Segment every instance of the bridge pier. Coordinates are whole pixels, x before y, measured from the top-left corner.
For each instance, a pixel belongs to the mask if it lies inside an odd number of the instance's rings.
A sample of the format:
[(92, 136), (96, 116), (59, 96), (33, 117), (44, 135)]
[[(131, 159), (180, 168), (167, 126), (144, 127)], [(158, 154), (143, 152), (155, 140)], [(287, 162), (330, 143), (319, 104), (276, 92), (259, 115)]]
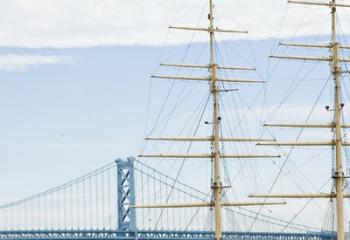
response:
[(134, 169), (134, 158), (130, 157), (125, 160), (120, 159), (116, 160), (117, 170), (117, 207), (118, 211), (117, 212), (118, 216), (117, 217), (118, 221), (117, 230), (122, 231), (127, 231), (131, 232), (136, 231), (136, 210), (131, 206), (135, 205), (135, 192)]

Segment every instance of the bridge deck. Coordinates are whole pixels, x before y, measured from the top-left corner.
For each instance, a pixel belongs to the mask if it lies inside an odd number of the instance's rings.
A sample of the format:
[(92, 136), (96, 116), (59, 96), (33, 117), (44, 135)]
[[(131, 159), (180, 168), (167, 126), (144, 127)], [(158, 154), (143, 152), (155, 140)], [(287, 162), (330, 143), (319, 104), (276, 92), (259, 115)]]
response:
[[(36, 239), (45, 240), (50, 240), (54, 239), (63, 240), (71, 240), (75, 239), (86, 240), (100, 240), (104, 239), (129, 240), (133, 239), (146, 240), (190, 240), (205, 240), (214, 239), (214, 233), (207, 231), (170, 231), (144, 230), (135, 232), (129, 231), (98, 230), (32, 230), (28, 231), (0, 231), (0, 239), (4, 239), (8, 240), (12, 239), (21, 240), (32, 240)], [(336, 239), (335, 233), (319, 233), (315, 232), (303, 233), (279, 233), (257, 232), (224, 232), (223, 238), (227, 240), (255, 240), (259, 239), (266, 240), (334, 240)]]

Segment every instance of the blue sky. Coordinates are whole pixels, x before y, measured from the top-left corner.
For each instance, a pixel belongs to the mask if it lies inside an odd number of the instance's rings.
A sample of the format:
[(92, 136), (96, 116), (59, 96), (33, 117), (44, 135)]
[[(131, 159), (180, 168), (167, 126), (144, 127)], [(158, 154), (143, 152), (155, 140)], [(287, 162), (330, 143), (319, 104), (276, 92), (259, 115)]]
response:
[(28, 54), (69, 56), (76, 60), (72, 63), (56, 64), (32, 67), (22, 72), (1, 72), (1, 107), (2, 111), (1, 128), (2, 164), (6, 181), (1, 181), (7, 189), (27, 189), (27, 193), (57, 184), (112, 161), (116, 158), (136, 153), (143, 135), (147, 94), (149, 70), (153, 68), (157, 58), (158, 49), (139, 47), (95, 47), (97, 48), (60, 50), (48, 49), (13, 49), (3, 48), (1, 52)]

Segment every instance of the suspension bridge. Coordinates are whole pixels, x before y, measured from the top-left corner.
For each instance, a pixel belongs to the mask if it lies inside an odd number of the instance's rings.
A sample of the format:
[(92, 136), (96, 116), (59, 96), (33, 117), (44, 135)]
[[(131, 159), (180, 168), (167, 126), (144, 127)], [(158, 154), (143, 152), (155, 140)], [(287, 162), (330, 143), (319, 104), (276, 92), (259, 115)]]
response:
[[(177, 180), (157, 170), (134, 158), (129, 158), (124, 160), (120, 159), (103, 167), (62, 185), (23, 199), (5, 204), (0, 206), (0, 239), (134, 239), (177, 240), (186, 239), (205, 240), (214, 238), (210, 209), (136, 209), (132, 207), (137, 203), (148, 204), (170, 202), (176, 202), (180, 199), (187, 201), (208, 201), (210, 194), (203, 192)], [(224, 226), (223, 239), (253, 240), (257, 239), (276, 240), (286, 239), (291, 240), (327, 240), (336, 239), (335, 233), (331, 231), (322, 231), (306, 226), (285, 221), (266, 215), (242, 208), (225, 208), (226, 219)], [(253, 230), (245, 230), (244, 226), (254, 226)]]

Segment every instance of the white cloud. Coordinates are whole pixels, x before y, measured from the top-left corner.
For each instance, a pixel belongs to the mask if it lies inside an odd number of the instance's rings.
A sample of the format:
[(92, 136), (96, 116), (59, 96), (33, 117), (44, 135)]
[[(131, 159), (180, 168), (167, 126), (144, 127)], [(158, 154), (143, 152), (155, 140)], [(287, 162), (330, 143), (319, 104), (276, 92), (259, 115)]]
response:
[[(157, 45), (163, 43), (167, 30), (167, 25), (174, 24), (197, 25), (200, 14), (207, 4), (207, 0), (154, 0), (150, 1), (138, 0), (123, 1), (119, 0), (2, 0), (0, 4), (0, 46), (31, 47), (83, 47), (100, 45), (129, 44)], [(328, 32), (329, 9), (320, 7), (311, 7), (287, 5), (286, 0), (271, 0), (267, 1), (257, 0), (229, 0), (223, 1), (216, 1), (217, 22), (225, 28), (236, 28), (241, 27), (250, 30), (250, 38), (257, 39), (281, 36), (290, 36), (311, 35)], [(169, 38), (169, 43), (180, 43), (190, 40), (187, 33), (176, 33)], [(202, 14), (200, 25), (206, 25), (206, 8)], [(199, 41), (207, 36), (199, 33), (195, 40)], [(349, 21), (348, 15), (340, 13), (345, 21)], [(347, 22), (343, 22), (344, 27)]]
[(44, 55), (29, 55), (23, 54), (25, 55), (17, 54), (3, 54), (5, 55), (0, 55), (0, 71), (13, 72), (21, 72), (29, 69), (30, 68), (37, 67), (42, 65), (63, 64), (67, 64), (65, 63), (71, 64), (75, 62), (73, 58), (66, 56)]

